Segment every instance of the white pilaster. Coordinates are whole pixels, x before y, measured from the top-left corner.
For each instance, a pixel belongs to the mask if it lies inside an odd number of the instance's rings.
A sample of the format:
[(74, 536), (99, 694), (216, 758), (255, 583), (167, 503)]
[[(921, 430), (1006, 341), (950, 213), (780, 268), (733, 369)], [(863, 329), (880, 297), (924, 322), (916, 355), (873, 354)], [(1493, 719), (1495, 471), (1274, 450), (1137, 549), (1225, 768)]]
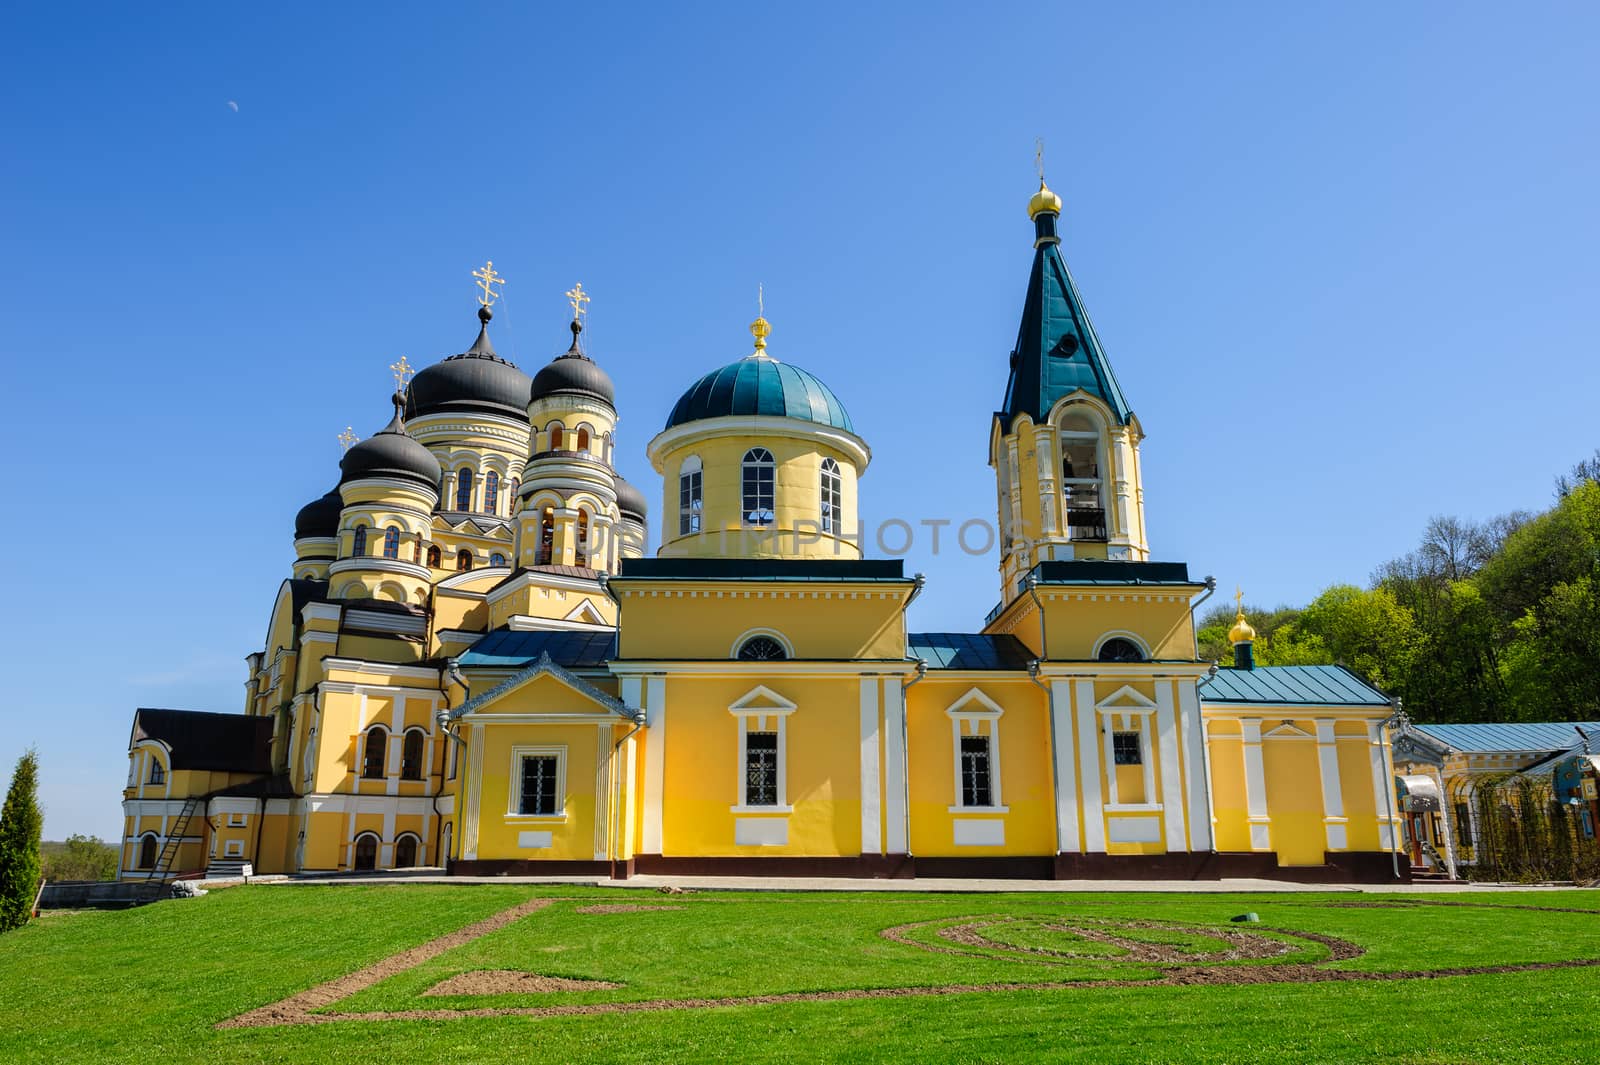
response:
[(1155, 691), (1157, 707), (1155, 718), (1156, 734), (1156, 747), (1158, 752), (1166, 846), (1169, 851), (1183, 850), (1185, 841), (1184, 795), (1172, 682), (1157, 681)]
[(906, 803), (907, 757), (904, 732), (906, 712), (904, 686), (898, 677), (885, 677), (882, 682), (890, 687), (885, 690), (883, 739), (885, 746), (885, 799), (886, 825), (885, 852), (891, 854), (909, 854), (908, 812)]
[(1388, 761), (1388, 752), (1384, 741), (1382, 722), (1368, 721), (1369, 755), (1373, 780), (1376, 816), (1379, 822), (1379, 838), (1380, 848), (1385, 851), (1393, 851), (1396, 845), (1395, 823), (1392, 813), (1396, 802), (1393, 792), (1392, 779), (1393, 773)]
[(483, 726), (474, 723), (469, 725), (466, 799), (462, 815), (462, 860), (476, 860), (479, 835), (479, 822), (481, 810), (481, 793), (485, 739), (485, 730)]
[(861, 854), (882, 854), (880, 758), (879, 714), (880, 678), (875, 675), (861, 676), (859, 683), (860, 724)]
[(1241, 723), (1245, 772), (1246, 800), (1251, 849), (1255, 851), (1271, 851), (1270, 820), (1268, 815), (1262, 744), (1261, 723), (1260, 719), (1243, 719)]
[(1057, 848), (1059, 853), (1077, 853), (1080, 849), (1080, 839), (1071, 706), (1071, 685), (1067, 680), (1050, 680), (1052, 727), (1056, 748), (1053, 752), (1056, 785), (1055, 812), (1057, 831)]
[(1093, 682), (1089, 680), (1078, 680), (1073, 684), (1077, 738), (1076, 748), (1083, 812), (1083, 850), (1087, 853), (1104, 853), (1106, 848), (1104, 804), (1102, 797), (1100, 748)]
[(1334, 723), (1331, 719), (1317, 719), (1316, 730), (1324, 814), (1326, 849), (1330, 851), (1348, 850), (1347, 820), (1344, 814)]
[(610, 740), (611, 726), (608, 721), (597, 725), (597, 736), (594, 817), (594, 857), (596, 861), (604, 861), (610, 857), (608, 851), (609, 845), (611, 806), (611, 759)]
[(644, 854), (663, 854), (664, 751), (666, 739), (665, 714), (665, 676), (656, 675), (648, 678), (646, 685), (646, 725), (647, 731), (643, 823), (641, 846)]
[(1189, 679), (1178, 680), (1180, 739), (1183, 769), (1187, 786), (1187, 817), (1189, 848), (1193, 851), (1206, 851), (1212, 848), (1212, 811), (1206, 784), (1209, 771), (1208, 754), (1195, 682)]

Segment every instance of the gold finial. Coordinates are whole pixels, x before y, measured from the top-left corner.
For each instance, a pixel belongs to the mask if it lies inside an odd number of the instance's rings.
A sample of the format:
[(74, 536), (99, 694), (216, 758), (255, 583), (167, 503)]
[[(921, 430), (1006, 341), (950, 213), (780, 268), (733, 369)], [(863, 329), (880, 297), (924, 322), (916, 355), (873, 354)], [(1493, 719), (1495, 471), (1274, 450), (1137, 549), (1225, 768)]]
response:
[(360, 439), (353, 431), (353, 427), (348, 426), (339, 434), (338, 439), (342, 446), (343, 450), (347, 451)]
[(1036, 153), (1035, 160), (1036, 170), (1042, 189), (1044, 186), (1044, 170), (1042, 161), (1043, 149), (1043, 142), (1042, 137), (1036, 139)]
[(766, 345), (766, 338), (771, 334), (771, 327), (764, 315), (764, 284), (758, 284), (758, 317), (749, 327), (752, 334), (755, 339), (755, 354), (765, 354)]
[(581, 321), (582, 316), (587, 313), (584, 304), (591, 302), (591, 297), (582, 290), (581, 282), (577, 282), (571, 290), (568, 290), (565, 294), (573, 311), (573, 322)]
[(1246, 619), (1242, 607), (1242, 588), (1236, 585), (1236, 619), (1234, 625), (1230, 628), (1228, 636), (1230, 643), (1236, 644), (1247, 642), (1253, 642), (1256, 638), (1256, 632)]
[(398, 392), (404, 390), (416, 371), (410, 366), (406, 357), (402, 356), (400, 360), (389, 367), (393, 374)]
[(1039, 189), (1029, 201), (1028, 212), (1030, 219), (1036, 218), (1042, 212), (1052, 212), (1059, 215), (1062, 207), (1061, 198), (1047, 187), (1044, 176), (1043, 157), (1043, 138), (1036, 138), (1035, 166), (1039, 181)]
[(478, 279), (474, 284), (482, 290), (482, 294), (477, 300), (484, 309), (489, 309), (500, 295), (493, 287), (497, 285), (503, 286), (505, 279), (494, 270), (492, 261), (487, 260), (481, 269), (472, 271), (472, 276)]

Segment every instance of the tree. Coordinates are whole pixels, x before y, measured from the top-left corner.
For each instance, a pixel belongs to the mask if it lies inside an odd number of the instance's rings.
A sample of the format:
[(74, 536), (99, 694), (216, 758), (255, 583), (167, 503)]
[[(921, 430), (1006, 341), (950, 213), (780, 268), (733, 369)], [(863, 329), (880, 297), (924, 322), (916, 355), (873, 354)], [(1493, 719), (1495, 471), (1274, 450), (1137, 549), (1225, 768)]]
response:
[(1302, 611), (1298, 627), (1302, 639), (1316, 637), (1333, 657), (1387, 692), (1399, 692), (1422, 643), (1412, 612), (1398, 602), (1392, 593), (1382, 587), (1367, 591), (1351, 585), (1335, 585), (1327, 589)]
[(47, 842), (43, 844), (42, 853), (43, 876), (50, 881), (103, 881), (115, 879), (119, 863), (119, 855), (117, 849), (96, 837), (74, 834), (64, 842)]
[(30, 919), (40, 880), (40, 847), (43, 821), (37, 798), (37, 754), (31, 749), (19, 758), (0, 816), (0, 933), (20, 927)]

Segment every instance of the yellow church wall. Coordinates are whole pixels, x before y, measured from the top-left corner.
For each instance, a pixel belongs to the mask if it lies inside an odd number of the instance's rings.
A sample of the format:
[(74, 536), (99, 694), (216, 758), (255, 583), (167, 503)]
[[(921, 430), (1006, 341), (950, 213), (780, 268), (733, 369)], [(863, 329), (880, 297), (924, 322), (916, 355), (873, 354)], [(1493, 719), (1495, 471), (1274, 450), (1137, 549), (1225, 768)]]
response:
[[(597, 796), (597, 771), (608, 759), (612, 733), (612, 725), (587, 722), (567, 724), (494, 723), (491, 714), (485, 714), (485, 723), (473, 725), (483, 730), (481, 773), (478, 786), (477, 860), (533, 859), (594, 861), (598, 838), (603, 848), (603, 825), (597, 833), (597, 812), (606, 796)], [(562, 810), (558, 816), (519, 815), (513, 808), (514, 779), (520, 771), (519, 756), (524, 753), (556, 753), (560, 755)], [(530, 837), (549, 832), (548, 842)]]
[(286, 814), (267, 814), (262, 821), (259, 841), (254, 849), (255, 872), (262, 875), (293, 872), (293, 845), (296, 840), (299, 818)]
[[(1045, 694), (1022, 677), (1011, 681), (961, 679), (945, 681), (932, 674), (907, 690), (908, 768), (911, 853), (931, 857), (977, 857), (1003, 855), (1049, 855), (1055, 853), (1055, 821), (1048, 710)], [(960, 810), (956, 763), (956, 730), (948, 712), (975, 689), (1002, 709), (999, 718), (977, 731), (991, 736), (991, 750), (997, 753), (999, 807)], [(1003, 823), (1003, 843), (957, 843), (957, 824), (994, 821)], [(987, 707), (970, 701), (963, 708), (981, 711)], [(993, 838), (992, 829), (966, 838)]]
[(1365, 722), (1348, 722), (1350, 727), (1359, 731), (1354, 734), (1343, 734), (1347, 723), (1340, 723), (1336, 741), (1341, 791), (1348, 824), (1348, 849), (1359, 851), (1377, 851), (1382, 849), (1379, 830), (1380, 818), (1386, 816), (1388, 810), (1380, 810), (1372, 781), (1370, 742), (1366, 734)]
[(1219, 851), (1238, 852), (1251, 850), (1242, 735), (1237, 720), (1213, 719), (1207, 723), (1210, 737), (1209, 756), (1216, 847)]
[[(691, 436), (660, 456), (655, 467), (664, 476), (662, 556), (783, 557), (858, 559), (862, 554), (858, 526), (856, 458), (846, 451), (829, 445), (825, 438), (807, 434), (794, 436), (753, 431), (748, 435), (709, 438)], [(768, 529), (746, 529), (742, 520), (742, 457), (753, 447), (765, 447), (775, 458), (774, 523)], [(702, 532), (696, 535), (680, 535), (679, 473), (691, 455), (702, 462)], [(821, 464), (826, 457), (838, 463), (841, 481), (838, 532), (821, 532)]]
[(488, 604), (489, 629), (507, 626), (512, 617), (519, 616), (553, 620), (575, 620), (593, 624), (614, 625), (616, 620), (616, 604), (601, 592), (589, 594), (566, 588), (556, 588), (534, 582)]
[[(665, 854), (694, 856), (857, 855), (861, 851), (860, 677), (785, 676), (774, 669), (739, 677), (669, 677), (665, 688), (669, 735), (664, 748), (663, 850)], [(780, 722), (777, 714), (766, 715), (766, 731), (782, 730), (782, 756), (789, 813), (769, 812), (764, 808), (742, 809), (743, 768), (739, 759), (740, 719), (729, 709), (760, 684), (797, 707)], [(786, 844), (737, 845), (737, 821), (770, 819), (787, 822)]]
[(776, 633), (788, 642), (796, 659), (904, 659), (903, 603), (910, 586), (898, 586), (889, 590), (873, 585), (762, 582), (758, 587), (732, 582), (662, 582), (655, 586), (619, 578), (614, 584), (623, 601), (619, 656), (634, 659), (731, 659), (742, 636), (760, 631)]
[[(1283, 738), (1267, 735), (1262, 742), (1268, 812), (1271, 819), (1271, 843), (1281, 866), (1324, 864), (1326, 845), (1321, 779), (1316, 742), (1313, 738)], [(1313, 721), (1295, 721), (1294, 726), (1315, 733)]]
[(433, 628), (435, 632), (444, 630), (486, 631), (489, 626), (490, 611), (487, 603), (479, 595), (457, 594), (441, 591), (433, 596)]
[(1154, 595), (1147, 593), (1110, 590), (1098, 592), (1070, 592), (1040, 589), (1040, 594), (1046, 605), (1046, 634), (1048, 641), (1048, 659), (1064, 661), (1093, 661), (1098, 644), (1114, 635), (1134, 635), (1153, 659), (1195, 661), (1195, 651), (1188, 592)]

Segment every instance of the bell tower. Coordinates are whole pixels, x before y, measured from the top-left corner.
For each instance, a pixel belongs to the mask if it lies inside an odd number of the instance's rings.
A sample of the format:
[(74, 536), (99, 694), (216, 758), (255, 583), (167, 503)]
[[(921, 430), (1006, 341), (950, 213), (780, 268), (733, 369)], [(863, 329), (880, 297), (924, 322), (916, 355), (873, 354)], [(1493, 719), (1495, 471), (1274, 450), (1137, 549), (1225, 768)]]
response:
[(1029, 200), (1028, 211), (1035, 228), (1034, 258), (1016, 344), (1012, 351), (1005, 398), (992, 423), (989, 462), (996, 469), (1001, 553), (1002, 602), (1008, 602), (1019, 592), (1024, 578), (1040, 562), (1076, 559), (1148, 561), (1139, 448), (1144, 434), (1115, 377), (1061, 254), (1057, 229), (1063, 201), (1046, 185), (1041, 174), (1039, 191)]

